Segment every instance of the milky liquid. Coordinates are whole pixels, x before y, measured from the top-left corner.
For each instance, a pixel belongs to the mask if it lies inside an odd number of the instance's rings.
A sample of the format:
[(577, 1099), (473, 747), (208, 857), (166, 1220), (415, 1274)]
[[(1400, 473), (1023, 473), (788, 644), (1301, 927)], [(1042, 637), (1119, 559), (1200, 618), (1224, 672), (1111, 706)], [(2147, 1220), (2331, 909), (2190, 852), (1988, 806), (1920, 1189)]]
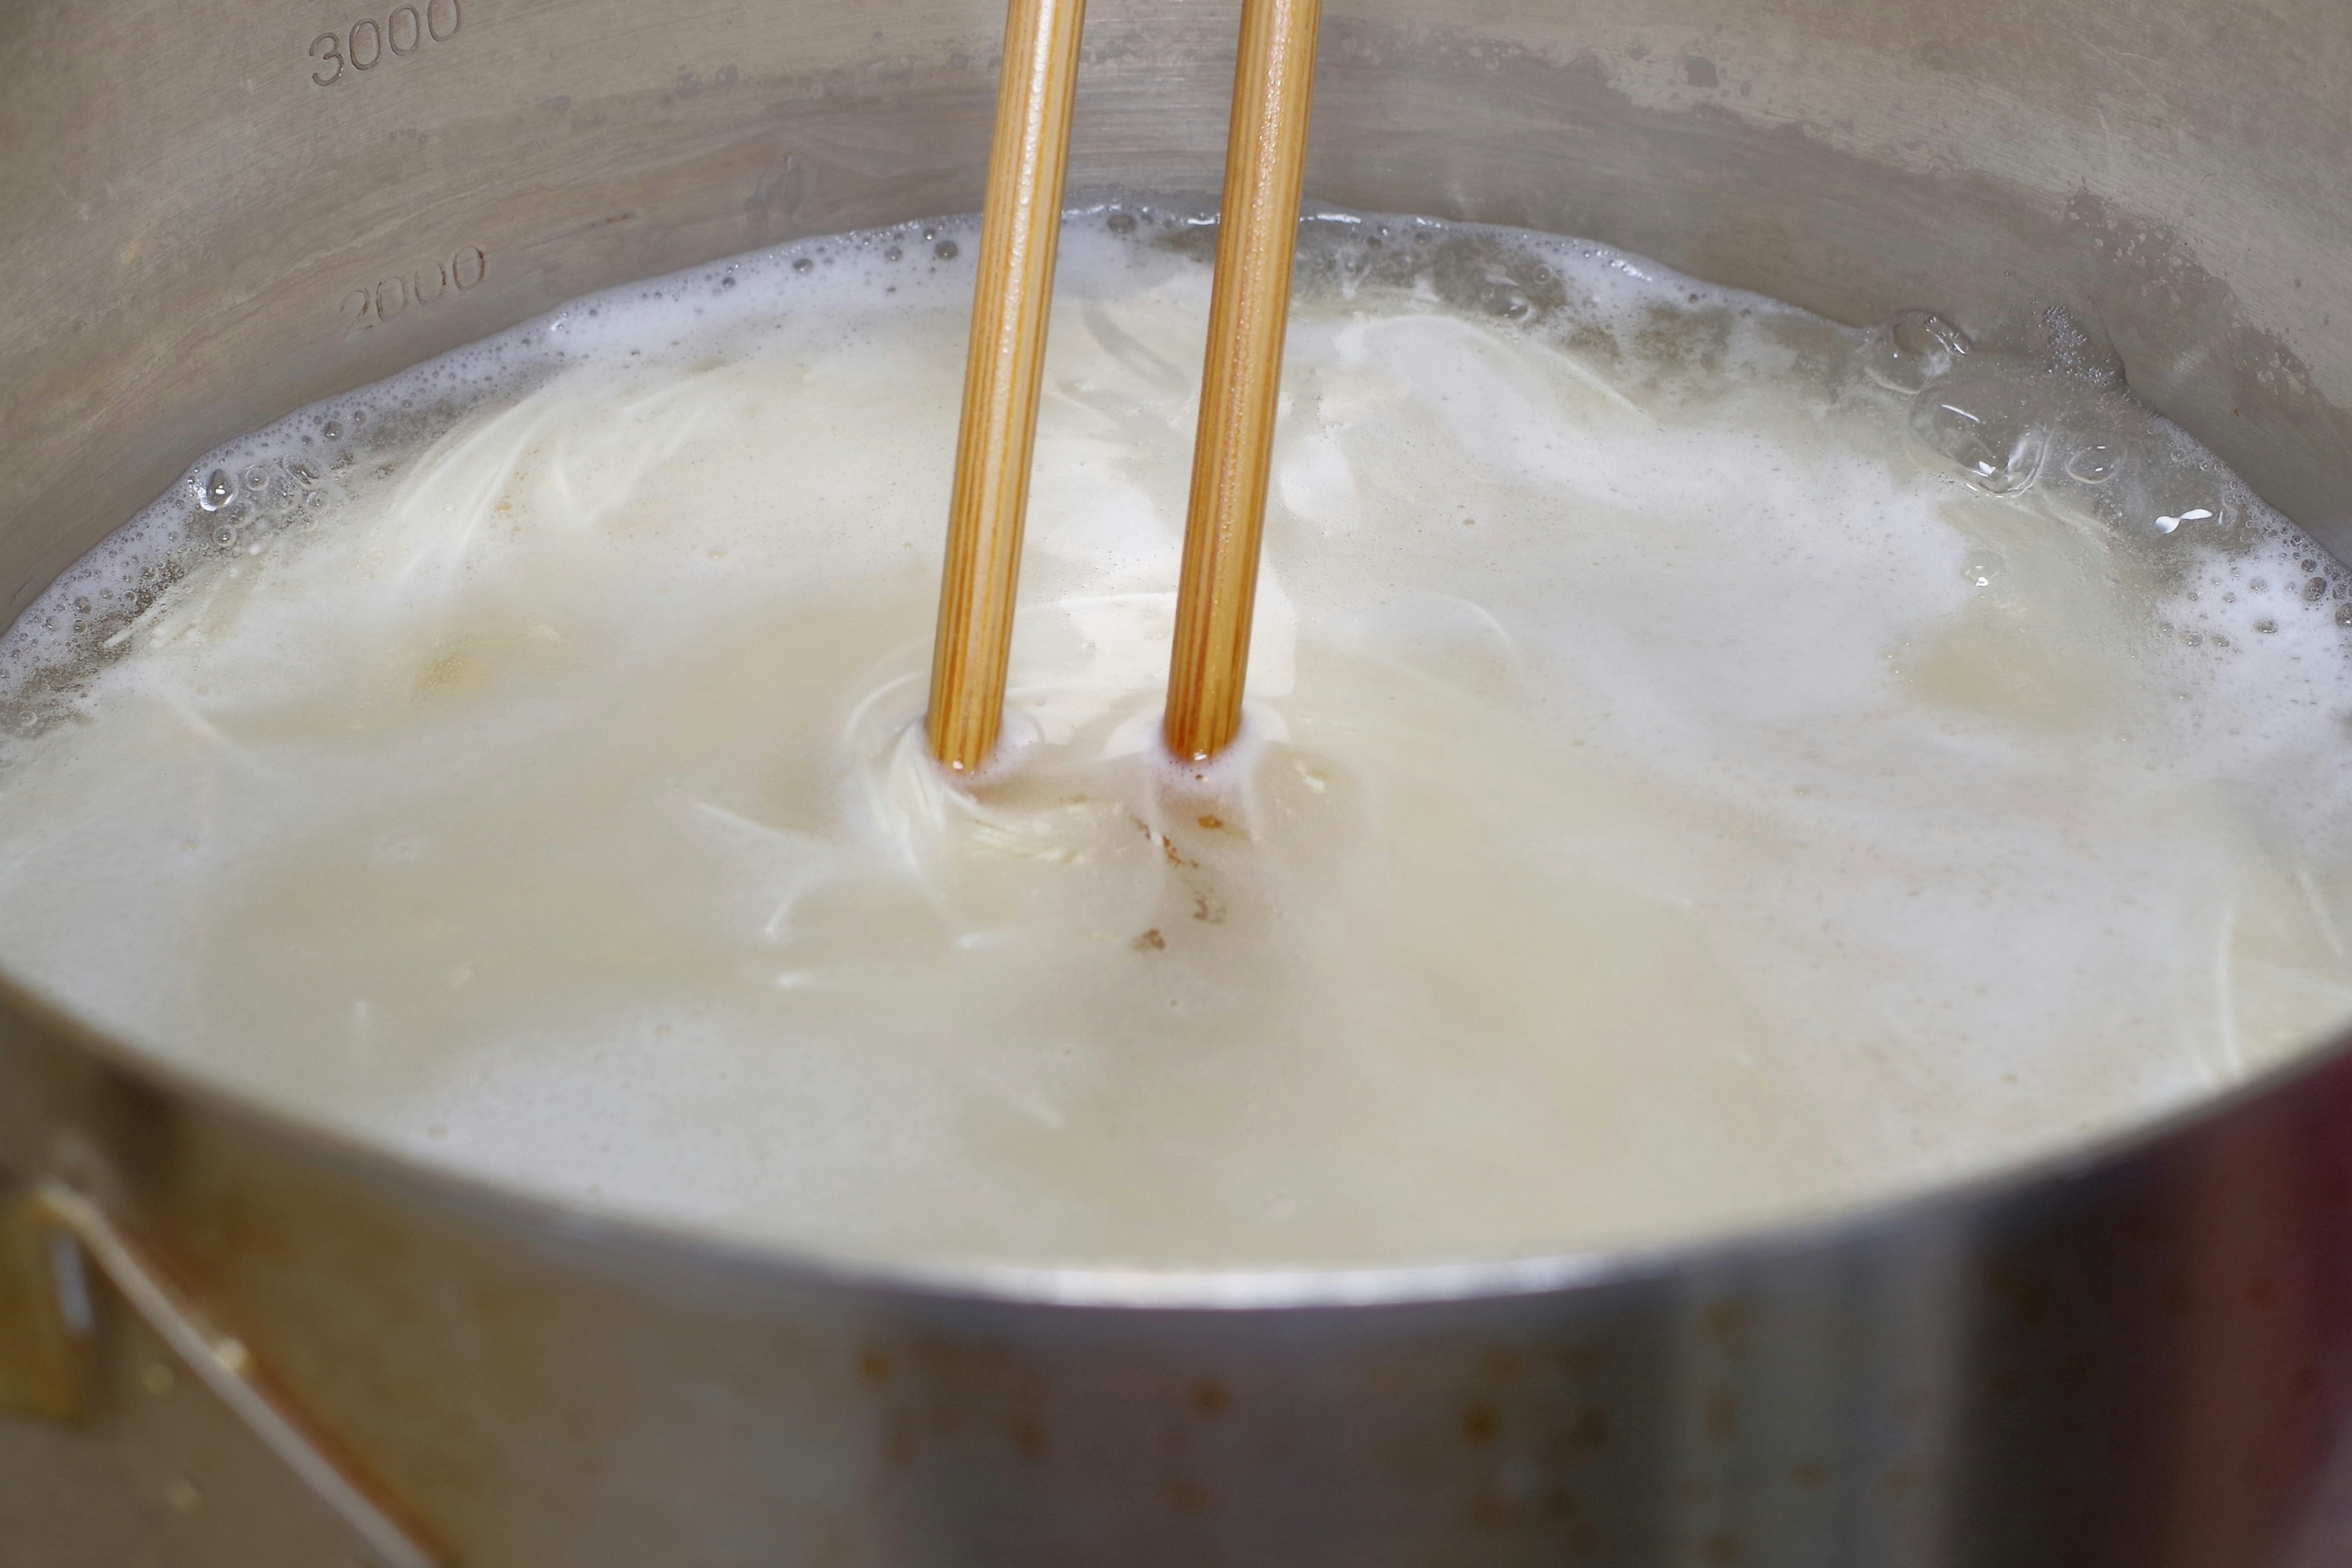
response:
[(1950, 325), (1916, 313), (1865, 334), (1569, 240), (1334, 216), (1310, 222), (1287, 364), (1244, 746), (1203, 776), (1157, 750), (1209, 276), (1197, 224), (1113, 207), (1071, 220), (1045, 385), (1003, 765), (970, 797), (932, 773), (919, 740), (971, 278), (972, 229), (956, 221), (826, 240), (604, 295), (226, 447), (53, 590), (9, 637), (0, 780), (0, 962), (40, 990), (186, 1069), (433, 1163), (659, 1219), (867, 1258), (1140, 1266), (1389, 1263), (1663, 1241), (1919, 1189), (2194, 1100), (2319, 1037), (2352, 1013), (2343, 578), (2199, 450), (2092, 378), (1989, 360)]

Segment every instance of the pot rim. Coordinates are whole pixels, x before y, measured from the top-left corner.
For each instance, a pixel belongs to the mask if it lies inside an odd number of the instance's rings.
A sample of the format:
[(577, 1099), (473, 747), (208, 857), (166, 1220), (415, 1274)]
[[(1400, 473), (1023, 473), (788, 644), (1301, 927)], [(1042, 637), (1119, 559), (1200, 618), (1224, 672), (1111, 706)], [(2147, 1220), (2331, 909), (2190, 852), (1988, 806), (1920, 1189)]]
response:
[(1942, 1229), (1970, 1210), (1987, 1210), (2112, 1170), (2322, 1076), (2352, 1057), (2352, 1026), (2227, 1089), (2057, 1149), (1889, 1198), (1653, 1244), (1399, 1265), (1184, 1268), (919, 1262), (830, 1254), (579, 1202), (462, 1171), (289, 1110), (111, 1036), (0, 970), (0, 1010), (121, 1075), (296, 1155), (341, 1166), (372, 1184), (432, 1202), (501, 1228), (538, 1232), (672, 1268), (682, 1262), (770, 1284), (1018, 1307), (1260, 1313), (1429, 1305), (1584, 1292), (1668, 1276), (1735, 1269), (1779, 1256), (1863, 1247), (1899, 1232)]

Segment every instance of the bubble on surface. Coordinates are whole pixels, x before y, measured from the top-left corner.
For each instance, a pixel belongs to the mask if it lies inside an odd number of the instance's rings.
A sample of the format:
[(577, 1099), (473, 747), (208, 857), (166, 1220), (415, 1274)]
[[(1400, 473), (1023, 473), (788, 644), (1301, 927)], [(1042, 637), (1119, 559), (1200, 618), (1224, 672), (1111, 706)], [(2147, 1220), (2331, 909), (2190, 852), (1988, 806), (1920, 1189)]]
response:
[(2005, 564), (1999, 555), (1987, 552), (1978, 552), (1970, 555), (1962, 564), (1963, 580), (1978, 589), (1992, 587), (2003, 574)]
[(1909, 418), (1910, 432), (1927, 451), (1943, 459), (1951, 471), (1976, 488), (1996, 495), (2021, 494), (2040, 478), (2050, 444), (2050, 432), (2017, 386), (2009, 380), (1986, 376), (1964, 381), (1945, 381), (1927, 388), (1914, 403)]
[(2191, 525), (2209, 535), (2227, 529), (2232, 508), (2223, 485), (2201, 466), (2167, 453), (2134, 468), (2124, 482), (2102, 496), (2101, 512), (2123, 529), (2147, 535), (2168, 537)]
[(1879, 384), (1898, 393), (1915, 395), (1949, 375), (1974, 349), (1972, 339), (1955, 323), (1930, 310), (1914, 309), (1902, 311), (1865, 333), (1861, 355), (1865, 374)]
[(2064, 469), (2069, 477), (2084, 484), (2100, 484), (2113, 477), (2119, 468), (2122, 458), (2118, 449), (2106, 444), (2095, 442), (2079, 447), (2067, 460)]

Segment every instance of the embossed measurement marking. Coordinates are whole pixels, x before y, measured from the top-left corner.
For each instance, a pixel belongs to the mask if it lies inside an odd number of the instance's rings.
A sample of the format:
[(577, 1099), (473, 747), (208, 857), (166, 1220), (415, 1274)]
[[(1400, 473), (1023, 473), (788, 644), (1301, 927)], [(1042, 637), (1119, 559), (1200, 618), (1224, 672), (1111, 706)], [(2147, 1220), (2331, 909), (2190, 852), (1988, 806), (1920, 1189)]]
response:
[(338, 313), (346, 324), (346, 333), (372, 328), (394, 319), (412, 305), (431, 306), (447, 297), (451, 291), (464, 292), (480, 283), (487, 275), (487, 253), (478, 246), (462, 247), (446, 259), (419, 266), (403, 274), (382, 279), (371, 288), (354, 289), (342, 296)]
[(390, 56), (406, 58), (431, 43), (446, 43), (457, 37), (463, 25), (459, 0), (423, 0), (422, 5), (404, 4), (392, 10), (384, 19), (362, 18), (342, 32), (322, 32), (310, 45), (307, 58), (316, 65), (310, 77), (314, 85), (325, 88), (344, 80), (350, 73), (370, 71)]

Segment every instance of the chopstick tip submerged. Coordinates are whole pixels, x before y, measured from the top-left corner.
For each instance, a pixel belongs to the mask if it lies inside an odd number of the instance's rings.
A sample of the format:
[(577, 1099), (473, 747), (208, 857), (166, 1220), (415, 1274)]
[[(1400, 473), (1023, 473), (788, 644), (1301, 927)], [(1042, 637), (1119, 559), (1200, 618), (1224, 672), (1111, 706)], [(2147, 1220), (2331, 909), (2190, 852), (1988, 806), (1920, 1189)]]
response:
[(1221, 221), (1163, 733), (1169, 751), (1185, 762), (1207, 761), (1233, 742), (1241, 723), (1301, 197), (1320, 0), (1244, 0), (1221, 207)]
[(1011, 0), (985, 200), (926, 729), (932, 755), (946, 768), (962, 773), (983, 765), (999, 738), (1067, 159), (1085, 0)]

